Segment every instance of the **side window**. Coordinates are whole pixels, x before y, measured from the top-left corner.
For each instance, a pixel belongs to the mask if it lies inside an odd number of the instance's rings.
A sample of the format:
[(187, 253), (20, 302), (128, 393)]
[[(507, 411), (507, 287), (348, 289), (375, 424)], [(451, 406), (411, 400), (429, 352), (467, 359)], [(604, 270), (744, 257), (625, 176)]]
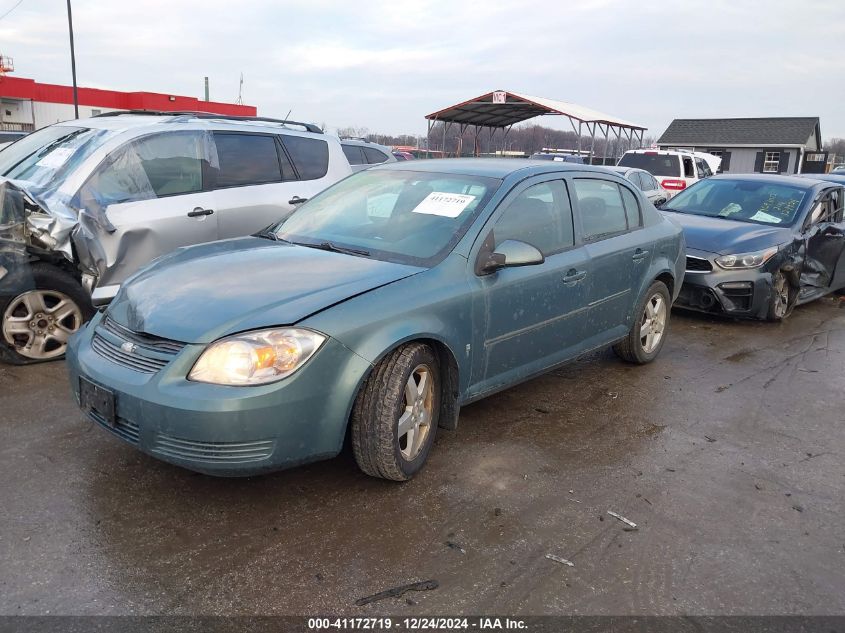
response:
[(655, 189), (655, 182), (653, 178), (648, 173), (644, 172), (638, 172), (642, 185), (641, 189), (644, 191), (650, 191)]
[(658, 183), (654, 177), (649, 174), (642, 177), (647, 178), (650, 184), (650, 189), (653, 190), (659, 189), (660, 187)]
[(842, 214), (841, 205), (841, 190), (835, 190), (825, 195), (814, 207), (810, 215), (810, 225), (824, 222), (837, 222), (841, 221)]
[(312, 180), (324, 177), (328, 171), (329, 150), (326, 141), (312, 138), (289, 135), (284, 135), (283, 144), (288, 151), (301, 180)]
[(365, 147), (362, 148), (367, 161), (370, 164), (379, 164), (385, 162), (388, 158), (384, 153), (380, 151), (373, 148)]
[(626, 187), (620, 186), (619, 188), (621, 192), (624, 205), (627, 222), (628, 230), (640, 227), (642, 224), (640, 207), (636, 195)]
[(515, 197), (495, 224), (493, 231), (496, 246), (509, 239), (525, 242), (537, 247), (546, 257), (574, 245), (574, 236), (571, 205), (565, 183), (561, 179), (530, 186)]
[(218, 188), (279, 182), (283, 179), (276, 144), (274, 136), (215, 132), (214, 137), (217, 148), (219, 167), (216, 184)]
[(698, 168), (699, 178), (704, 178), (708, 177), (712, 175), (712, 173), (707, 163), (702, 159), (696, 159), (696, 163)]
[(696, 178), (695, 173), (693, 165), (693, 160), (688, 157), (683, 157), (683, 163), (684, 177), (689, 178)]
[(585, 241), (594, 241), (610, 235), (626, 231), (628, 227), (625, 210), (619, 188), (615, 183), (597, 179), (576, 178), (573, 184), (583, 228)]
[(103, 206), (114, 204), (203, 191), (203, 175), (209, 166), (208, 159), (209, 149), (206, 135), (194, 132), (169, 132), (151, 135), (132, 141), (112, 152), (94, 172), (80, 190), (82, 205), (92, 200)]
[(365, 160), (360, 147), (359, 146), (347, 145), (343, 144), (342, 149), (350, 165), (357, 165), (364, 164)]

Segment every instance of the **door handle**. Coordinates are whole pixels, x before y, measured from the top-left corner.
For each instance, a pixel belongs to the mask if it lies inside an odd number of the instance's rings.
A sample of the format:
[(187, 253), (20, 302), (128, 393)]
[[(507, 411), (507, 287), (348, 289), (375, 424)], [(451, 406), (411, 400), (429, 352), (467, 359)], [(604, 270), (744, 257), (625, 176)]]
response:
[(307, 198), (302, 198), (298, 196), (295, 196), (289, 200), (288, 203), (292, 205), (298, 205), (303, 203), (307, 201)]
[(637, 262), (641, 261), (647, 257), (649, 253), (649, 251), (644, 250), (637, 248), (632, 256), (632, 260)]
[(210, 209), (204, 209), (200, 207), (196, 207), (191, 211), (187, 213), (187, 217), (197, 217), (206, 216), (210, 215), (214, 213), (214, 211)]
[(563, 278), (563, 282), (566, 284), (573, 284), (579, 282), (585, 278), (587, 274), (587, 272), (583, 270), (580, 271), (573, 268), (569, 270)]

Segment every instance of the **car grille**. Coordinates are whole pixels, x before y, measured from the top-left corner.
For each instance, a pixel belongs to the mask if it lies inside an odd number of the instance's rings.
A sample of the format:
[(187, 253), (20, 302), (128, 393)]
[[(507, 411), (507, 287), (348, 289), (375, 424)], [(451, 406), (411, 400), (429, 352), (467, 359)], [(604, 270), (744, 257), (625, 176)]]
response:
[(104, 329), (125, 340), (130, 341), (138, 345), (149, 349), (174, 355), (179, 353), (185, 347), (185, 343), (165, 339), (142, 333), (135, 332), (115, 322), (106, 315), (100, 325)]
[(686, 272), (708, 272), (712, 271), (712, 264), (707, 259), (689, 256), (686, 256)]
[(101, 426), (131, 444), (138, 444), (139, 440), (139, 428), (137, 424), (118, 417), (112, 427), (100, 414), (95, 411), (89, 411), (89, 416)]
[(184, 347), (184, 343), (169, 340), (141, 333), (134, 332), (114, 322), (107, 315), (98, 326), (92, 340), (92, 349), (102, 357), (116, 364), (142, 373), (153, 374), (165, 367)]
[(272, 455), (274, 440), (263, 440), (247, 442), (214, 442), (196, 441), (174, 437), (160, 432), (156, 437), (153, 452), (169, 457), (216, 464), (227, 463), (234, 464), (254, 462), (263, 460)]

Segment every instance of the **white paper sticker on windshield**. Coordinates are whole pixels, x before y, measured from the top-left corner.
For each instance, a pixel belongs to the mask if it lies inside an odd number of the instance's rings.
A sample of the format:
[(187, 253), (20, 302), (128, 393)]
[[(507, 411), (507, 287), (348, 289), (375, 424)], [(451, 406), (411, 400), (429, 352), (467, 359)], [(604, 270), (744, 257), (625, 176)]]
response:
[(57, 169), (63, 165), (74, 152), (73, 148), (56, 148), (50, 152), (36, 163), (36, 166), (52, 169)]
[(757, 221), (776, 224), (781, 223), (782, 219), (764, 212), (762, 211), (758, 211), (749, 219)]
[(412, 211), (415, 213), (427, 214), (453, 218), (458, 217), (467, 206), (475, 200), (476, 196), (471, 195), (440, 192), (432, 192), (418, 205)]

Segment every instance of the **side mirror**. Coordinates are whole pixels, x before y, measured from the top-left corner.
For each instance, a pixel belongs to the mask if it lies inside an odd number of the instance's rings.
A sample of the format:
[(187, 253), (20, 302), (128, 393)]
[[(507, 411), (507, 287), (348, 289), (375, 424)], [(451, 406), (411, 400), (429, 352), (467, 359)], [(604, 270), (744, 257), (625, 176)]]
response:
[(481, 274), (489, 274), (503, 268), (522, 266), (536, 265), (544, 263), (545, 259), (542, 253), (535, 247), (527, 243), (515, 240), (505, 240), (489, 255), (487, 259), (480, 268)]

